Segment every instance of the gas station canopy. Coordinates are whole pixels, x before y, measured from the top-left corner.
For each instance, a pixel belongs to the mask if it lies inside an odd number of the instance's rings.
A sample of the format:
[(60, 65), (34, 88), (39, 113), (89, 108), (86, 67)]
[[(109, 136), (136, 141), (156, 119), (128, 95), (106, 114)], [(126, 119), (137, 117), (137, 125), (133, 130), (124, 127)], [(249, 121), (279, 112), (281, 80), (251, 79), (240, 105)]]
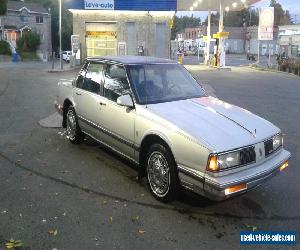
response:
[(220, 11), (220, 3), (223, 7), (223, 10), (229, 11), (233, 11), (240, 10), (253, 4), (261, 0), (69, 0), (64, 2), (65, 6), (69, 9), (97, 10), (115, 10), (138, 11), (209, 11), (207, 10), (216, 11)]
[(255, 3), (259, 2), (260, 0), (178, 0), (177, 3), (177, 10), (180, 11), (188, 11), (186, 10), (195, 11), (206, 11), (210, 10), (213, 11), (219, 11), (220, 9), (220, 2), (222, 1), (222, 5), (225, 11), (238, 11), (244, 8), (246, 8)]

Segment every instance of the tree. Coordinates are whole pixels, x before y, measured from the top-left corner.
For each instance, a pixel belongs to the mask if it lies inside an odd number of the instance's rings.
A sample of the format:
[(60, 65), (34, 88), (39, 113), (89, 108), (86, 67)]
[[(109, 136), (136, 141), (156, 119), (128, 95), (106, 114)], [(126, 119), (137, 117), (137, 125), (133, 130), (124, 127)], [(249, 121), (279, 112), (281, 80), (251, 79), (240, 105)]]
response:
[[(211, 25), (215, 25), (218, 26), (219, 24), (219, 13), (211, 13)], [(208, 25), (208, 17), (207, 17), (204, 23), (204, 25), (208, 26), (206, 25)]]
[(11, 52), (10, 45), (8, 44), (9, 43), (3, 40), (0, 40), (0, 55), (11, 55)]
[(2, 15), (6, 15), (7, 9), (7, 0), (1, 0), (0, 3), (0, 17)]
[(29, 30), (31, 31), (23, 32), (23, 33), (21, 37), (17, 39), (17, 49), (20, 51), (31, 52), (35, 52), (41, 43), (40, 35), (37, 32), (33, 31)]
[[(248, 8), (250, 9), (244, 9), (240, 11), (235, 11), (225, 12), (224, 19), (224, 26), (231, 27), (238, 27), (249, 26), (258, 25), (258, 10), (256, 9), (252, 9)], [(214, 25), (218, 26), (219, 24), (219, 13), (212, 13), (211, 16), (211, 24)], [(208, 22), (208, 18), (206, 18), (205, 23), (206, 26)]]
[(292, 19), (288, 10), (284, 11), (280, 3), (277, 3), (276, 0), (271, 0), (270, 3), (270, 7), (274, 7), (274, 26), (276, 26), (292, 24)]
[(173, 27), (171, 31), (171, 38), (173, 41), (176, 37), (176, 34), (183, 31), (185, 28), (198, 27), (201, 25), (201, 19), (193, 16), (193, 14), (191, 17), (187, 16), (180, 16), (182, 17), (175, 16), (174, 19), (174, 23)]

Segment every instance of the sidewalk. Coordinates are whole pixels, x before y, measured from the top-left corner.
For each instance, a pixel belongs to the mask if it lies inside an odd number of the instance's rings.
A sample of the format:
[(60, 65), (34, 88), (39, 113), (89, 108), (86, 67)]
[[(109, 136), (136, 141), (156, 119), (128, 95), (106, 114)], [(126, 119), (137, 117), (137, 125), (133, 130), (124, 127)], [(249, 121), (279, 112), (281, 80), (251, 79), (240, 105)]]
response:
[(199, 64), (197, 65), (182, 65), (189, 71), (215, 71), (219, 69), (208, 66), (204, 64)]
[(29, 69), (27, 70), (34, 69), (38, 69), (49, 72), (63, 72), (68, 71), (77, 70), (79, 66), (75, 67), (70, 67), (72, 66), (68, 63), (63, 62), (63, 70), (60, 69), (60, 64), (58, 60), (56, 60), (54, 64), (54, 68), (52, 70), (52, 61), (48, 62), (36, 61), (24, 61), (26, 62), (21, 61), (14, 63), (16, 62), (6, 61), (0, 61), (0, 68), (15, 69), (13, 68), (24, 69)]

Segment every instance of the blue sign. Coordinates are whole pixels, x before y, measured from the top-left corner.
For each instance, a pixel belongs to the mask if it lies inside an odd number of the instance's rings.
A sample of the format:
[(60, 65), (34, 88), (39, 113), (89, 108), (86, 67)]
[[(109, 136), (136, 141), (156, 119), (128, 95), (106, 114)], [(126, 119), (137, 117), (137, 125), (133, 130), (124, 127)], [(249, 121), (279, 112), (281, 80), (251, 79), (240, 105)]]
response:
[(257, 231), (253, 232), (241, 232), (240, 235), (240, 244), (256, 244), (254, 245), (261, 244), (282, 244), (287, 245), (296, 244), (296, 232), (294, 231), (289, 232), (273, 231)]
[(107, 9), (113, 10), (114, 8), (114, 0), (85, 0), (84, 8), (87, 9), (104, 9), (109, 10)]
[(95, 10), (122, 10), (143, 11), (177, 11), (177, 0), (71, 0), (65, 2), (65, 7), (69, 9)]

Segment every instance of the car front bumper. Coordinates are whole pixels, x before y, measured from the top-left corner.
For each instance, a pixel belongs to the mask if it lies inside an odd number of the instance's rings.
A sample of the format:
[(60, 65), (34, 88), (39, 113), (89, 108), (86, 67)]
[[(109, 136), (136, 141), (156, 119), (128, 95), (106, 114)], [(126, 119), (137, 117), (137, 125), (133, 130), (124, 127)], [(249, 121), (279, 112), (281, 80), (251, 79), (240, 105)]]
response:
[[(231, 197), (247, 192), (255, 188), (264, 183), (269, 179), (280, 173), (280, 169), (283, 164), (287, 163), (291, 156), (289, 152), (283, 149), (281, 149), (276, 155), (259, 165), (243, 170), (231, 174), (220, 176), (212, 176), (208, 174), (201, 176), (198, 174), (196, 177), (195, 172), (182, 171), (182, 167), (179, 166), (179, 175), (182, 185), (187, 188), (199, 194), (203, 195), (212, 200), (224, 200)], [(228, 193), (228, 188), (240, 186), (246, 187), (231, 193)]]

